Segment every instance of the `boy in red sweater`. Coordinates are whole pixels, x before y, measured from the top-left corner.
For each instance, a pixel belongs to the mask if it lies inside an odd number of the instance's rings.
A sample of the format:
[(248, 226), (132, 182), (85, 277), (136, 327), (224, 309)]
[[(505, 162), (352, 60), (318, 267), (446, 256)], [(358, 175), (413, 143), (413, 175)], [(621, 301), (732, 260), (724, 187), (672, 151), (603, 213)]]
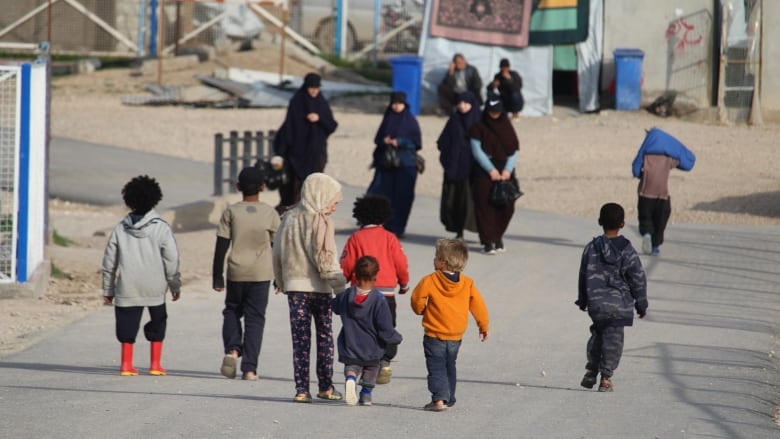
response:
[(412, 293), (410, 302), (414, 313), (423, 316), (422, 324), (425, 332), (423, 344), (428, 372), (428, 388), (431, 394), (431, 401), (424, 406), (424, 410), (437, 412), (444, 411), (455, 404), (456, 372), (456, 361), (461, 342), (468, 325), (468, 313), (472, 314), (478, 326), (480, 340), (485, 341), (488, 336), (489, 322), (488, 311), (481, 295), (472, 279), (462, 273), (468, 258), (468, 249), (460, 239), (439, 239), (436, 244), (436, 252), (434, 262), (435, 272), (422, 278)]
[[(362, 227), (351, 235), (345, 245), (340, 262), (344, 276), (354, 286), (358, 284), (354, 273), (356, 261), (363, 256), (369, 255), (377, 259), (380, 269), (377, 277), (375, 286), (385, 297), (390, 308), (392, 318), (393, 328), (396, 328), (396, 310), (395, 287), (400, 285), (399, 294), (404, 294), (408, 292), (409, 275), (407, 258), (399, 241), (395, 235), (384, 228), (382, 224), (389, 219), (392, 213), (389, 199), (383, 196), (368, 194), (354, 201), (353, 216)], [(390, 363), (397, 353), (397, 344), (386, 345), (386, 352), (380, 363), (380, 369), (376, 384), (389, 384), (392, 373)]]

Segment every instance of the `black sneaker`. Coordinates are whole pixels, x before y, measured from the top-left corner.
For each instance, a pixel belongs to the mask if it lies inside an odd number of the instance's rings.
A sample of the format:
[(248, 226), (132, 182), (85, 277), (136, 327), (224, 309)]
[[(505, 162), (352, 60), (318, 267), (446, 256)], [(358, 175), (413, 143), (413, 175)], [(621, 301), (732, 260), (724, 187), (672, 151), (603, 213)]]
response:
[(588, 370), (582, 379), (581, 383), (580, 383), (582, 387), (586, 388), (591, 389), (594, 387), (597, 382), (597, 373)]
[(493, 244), (485, 244), (483, 248), (483, 253), (487, 255), (494, 255), (497, 253), (496, 248)]
[(499, 240), (495, 245), (496, 251), (502, 253), (506, 251), (504, 246), (503, 241)]

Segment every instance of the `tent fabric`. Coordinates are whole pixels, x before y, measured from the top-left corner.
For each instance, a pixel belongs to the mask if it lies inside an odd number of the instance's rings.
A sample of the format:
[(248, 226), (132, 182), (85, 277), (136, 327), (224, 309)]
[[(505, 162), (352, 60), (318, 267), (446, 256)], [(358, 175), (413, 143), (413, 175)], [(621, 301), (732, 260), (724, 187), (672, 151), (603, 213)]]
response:
[(529, 41), (529, 45), (573, 44), (584, 41), (588, 36), (590, 3), (601, 3), (601, 0), (541, 0), (532, 13), (531, 17)]
[(577, 58), (579, 108), (579, 112), (592, 112), (600, 109), (599, 96), (600, 86), (599, 79), (601, 71), (603, 48), (603, 2), (599, 0), (592, 0), (590, 4), (588, 35), (586, 41), (576, 44)]
[[(422, 32), (419, 55), (423, 58), (421, 103), (423, 108), (429, 109), (438, 107), (437, 88), (445, 74), (454, 53), (462, 53), (470, 64), (477, 68), (483, 81), (490, 79), (499, 69), (499, 61), (503, 58), (509, 59), (512, 66), (523, 78), (523, 94), (525, 102), (522, 114), (526, 116), (540, 116), (552, 113), (552, 65), (553, 55), (552, 46), (528, 47), (520, 49), (484, 45), (430, 36), (428, 32)], [(422, 29), (430, 29), (432, 2), (426, 2)], [(482, 93), (484, 98), (485, 89)]]

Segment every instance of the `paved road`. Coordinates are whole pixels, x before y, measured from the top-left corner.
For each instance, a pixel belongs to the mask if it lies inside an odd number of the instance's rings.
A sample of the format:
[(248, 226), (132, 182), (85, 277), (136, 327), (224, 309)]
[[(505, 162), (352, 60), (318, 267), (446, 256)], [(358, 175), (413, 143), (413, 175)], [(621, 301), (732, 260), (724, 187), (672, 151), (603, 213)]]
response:
[(121, 191), (125, 183), (135, 176), (146, 174), (156, 178), (164, 190), (164, 197), (159, 206), (162, 210), (183, 204), (198, 201), (213, 194), (213, 168), (211, 164), (172, 157), (167, 155), (148, 153), (110, 146), (78, 141), (66, 138), (55, 137), (51, 139), (49, 176), (50, 182), (50, 197), (96, 205), (109, 205), (122, 204)]
[[(210, 291), (207, 278), (185, 285), (182, 301), (169, 304), (169, 326), (164, 359), (169, 377), (118, 377), (119, 346), (113, 335), (113, 311), (108, 307), (55, 333), (30, 349), (0, 360), (0, 437), (237, 437), (289, 438), (298, 437), (476, 438), (780, 438), (780, 430), (771, 422), (778, 400), (777, 328), (780, 311), (780, 232), (779, 228), (671, 225), (661, 257), (642, 257), (648, 274), (650, 306), (648, 317), (626, 330), (626, 349), (614, 379), (615, 393), (604, 394), (580, 388), (589, 319), (573, 305), (581, 246), (599, 232), (596, 222), (519, 209), (507, 234), (508, 253), (492, 257), (479, 254), (474, 235), (467, 235), (473, 249), (466, 272), (477, 280), (491, 312), (490, 340), (480, 344), (473, 322), (465, 337), (458, 364), (458, 404), (446, 413), (423, 412), (420, 407), (428, 401), (420, 319), (412, 314), (405, 296), (399, 299), (399, 330), (404, 336), (391, 383), (375, 390), (375, 406), (368, 408), (316, 401), (311, 405), (293, 404), (291, 349), (286, 303), (282, 296), (273, 296), (269, 308), (257, 382), (229, 381), (217, 374), (221, 358), (221, 297)], [(442, 235), (436, 198), (417, 197), (405, 245), (414, 280), (432, 270), (433, 242)], [(337, 238), (342, 245), (351, 231), (349, 215), (356, 188), (346, 188), (346, 199), (337, 215), (341, 226)], [(143, 370), (148, 362), (147, 344), (140, 336), (135, 363)], [(624, 235), (638, 243), (635, 227), (628, 225)], [(336, 385), (344, 385), (336, 363)], [(192, 235), (180, 234), (180, 244)]]

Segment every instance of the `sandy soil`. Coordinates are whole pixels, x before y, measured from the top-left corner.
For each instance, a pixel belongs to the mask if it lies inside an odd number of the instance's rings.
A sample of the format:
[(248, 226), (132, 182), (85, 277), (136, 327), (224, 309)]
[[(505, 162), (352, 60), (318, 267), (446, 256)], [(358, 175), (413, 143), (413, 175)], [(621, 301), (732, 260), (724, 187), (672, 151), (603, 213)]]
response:
[[(594, 219), (601, 204), (611, 200), (625, 205), (629, 219), (635, 218), (636, 180), (631, 177), (630, 164), (644, 136), (644, 129), (656, 126), (676, 135), (697, 154), (697, 165), (691, 173), (673, 172), (670, 183), (673, 202), (672, 223), (708, 223), (780, 226), (780, 186), (778, 182), (780, 125), (768, 125), (761, 127), (702, 125), (671, 119), (661, 119), (644, 112), (626, 113), (606, 110), (594, 115), (583, 115), (568, 107), (556, 107), (554, 116), (520, 119), (515, 125), (522, 145), (517, 172), (525, 195), (518, 204), (525, 208)], [(210, 162), (213, 156), (213, 135), (219, 132), (276, 129), (282, 121), (285, 109), (205, 109), (122, 106), (120, 96), (143, 94), (145, 86), (156, 81), (156, 76), (142, 75), (131, 69), (115, 69), (57, 79), (53, 82), (52, 135)], [(111, 227), (123, 214), (122, 208), (104, 209), (53, 200), (51, 204), (52, 224), (60, 224), (64, 235), (73, 241), (69, 247), (50, 246), (49, 255), (62, 275), (53, 279), (42, 299), (3, 299), (0, 323), (0, 357), (24, 348), (50, 331), (100, 307), (100, 278), (98, 270), (106, 237), (100, 232)], [(339, 127), (329, 143), (330, 161), (326, 170), (348, 184), (366, 187), (372, 177), (368, 167), (374, 133), (380, 123), (384, 97), (333, 99), (332, 103)], [(221, 57), (218, 61), (200, 64), (197, 69), (163, 73), (165, 85), (195, 84), (194, 73), (207, 74), (224, 65), (276, 72), (279, 53), (267, 47), (250, 52)], [(446, 120), (436, 116), (419, 117), (423, 133), (423, 153), (429, 168), (418, 181), (417, 193), (437, 195), (442, 181), (435, 141)], [(208, 282), (210, 258), (205, 256), (182, 261), (184, 282)], [(197, 249), (213, 245), (213, 231), (183, 233), (176, 237), (181, 247)], [(304, 62), (289, 59), (286, 72), (302, 76), (311, 69)], [(186, 259), (209, 253), (201, 251), (182, 252)]]

